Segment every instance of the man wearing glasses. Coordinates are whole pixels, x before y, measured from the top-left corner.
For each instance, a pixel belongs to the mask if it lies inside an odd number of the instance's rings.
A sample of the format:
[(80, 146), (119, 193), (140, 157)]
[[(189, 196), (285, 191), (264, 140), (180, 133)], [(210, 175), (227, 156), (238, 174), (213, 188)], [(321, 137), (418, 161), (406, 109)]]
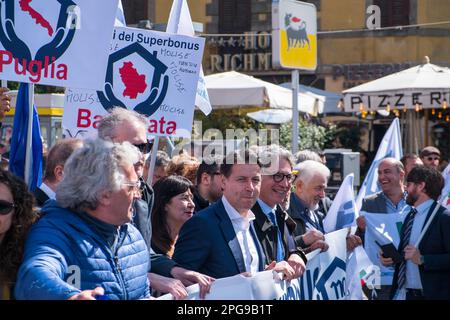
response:
[[(117, 107), (112, 109), (108, 115), (102, 118), (98, 125), (98, 136), (102, 139), (117, 142), (128, 141), (140, 150), (140, 158), (134, 165), (135, 170), (140, 182), (140, 190), (141, 198), (135, 200), (133, 205), (134, 209), (133, 223), (139, 230), (144, 238), (148, 248), (151, 260), (150, 270), (148, 270), (152, 288), (160, 292), (173, 294), (175, 298), (183, 298), (188, 295), (185, 287), (198, 282), (201, 286), (201, 296), (203, 297), (209, 288), (209, 279), (198, 273), (179, 267), (175, 261), (163, 255), (156, 254), (151, 248), (151, 238), (152, 234), (151, 225), (151, 213), (153, 205), (154, 197), (153, 189), (143, 180), (144, 158), (144, 154), (148, 154), (151, 150), (153, 145), (153, 141), (149, 141), (146, 134), (148, 125), (147, 119), (142, 115), (134, 111), (128, 110), (124, 108)], [(182, 296), (179, 292), (183, 292)]]
[(425, 166), (431, 168), (438, 169), (441, 155), (440, 150), (435, 147), (431, 146), (426, 146), (428, 147), (423, 148), (420, 153), (420, 157), (422, 161)]
[(129, 300), (149, 298), (150, 294), (147, 276), (149, 257), (145, 242), (137, 229), (129, 224), (133, 214), (133, 200), (139, 197), (138, 191), (139, 181), (133, 166), (140, 154), (128, 143), (116, 144), (98, 139), (85, 142), (83, 147), (74, 152), (65, 165), (63, 178), (56, 190), (56, 201), (50, 199), (42, 210), (42, 216), (29, 233), (25, 249), (23, 261), (18, 274), (15, 295), (18, 299), (79, 300), (109, 299), (114, 300)]
[(252, 210), (255, 216), (255, 230), (264, 252), (267, 265), (274, 261), (279, 262), (286, 261), (295, 272), (295, 277), (300, 277), (305, 270), (306, 258), (302, 250), (295, 245), (292, 235), (296, 225), (295, 223), (280, 206), (289, 193), (293, 181), (295, 177), (292, 173), (293, 159), (291, 153), (284, 148), (273, 145), (267, 147), (263, 147), (259, 154), (261, 161), (266, 160), (262, 164), (262, 171), (261, 188), (259, 197)]

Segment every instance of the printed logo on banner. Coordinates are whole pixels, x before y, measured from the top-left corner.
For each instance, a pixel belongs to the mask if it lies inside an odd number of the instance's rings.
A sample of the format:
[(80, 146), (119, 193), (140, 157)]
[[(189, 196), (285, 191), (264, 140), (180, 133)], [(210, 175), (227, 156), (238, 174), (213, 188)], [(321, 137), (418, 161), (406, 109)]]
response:
[[(26, 74), (27, 69), (31, 76), (30, 80), (37, 83), (37, 74), (39, 77), (44, 70), (44, 77), (63, 79), (67, 79), (67, 66), (63, 64), (55, 67), (54, 62), (63, 55), (70, 45), (79, 26), (80, 22), (80, 11), (76, 3), (70, 0), (57, 0), (41, 2), (30, 0), (8, 1), (0, 0), (0, 13), (4, 19), (4, 23), (0, 23), (0, 41), (6, 50), (1, 51), (1, 67), (5, 64), (15, 64), (15, 69), (17, 74)], [(48, 42), (44, 43), (25, 43), (17, 33), (15, 21), (24, 15), (28, 15), (30, 19), (21, 19), (21, 21), (30, 21), (30, 27), (26, 32), (41, 33), (45, 33)], [(59, 12), (57, 21), (50, 21), (39, 12), (43, 5)], [(43, 37), (35, 37), (41, 39)]]
[[(169, 82), (169, 76), (165, 74), (168, 68), (165, 64), (158, 59), (156, 50), (151, 54), (143, 47), (139, 43), (134, 43), (110, 55), (106, 74), (104, 92), (97, 91), (98, 98), (103, 107), (107, 110), (117, 106), (125, 108), (128, 106), (136, 112), (149, 116), (153, 115), (161, 105), (165, 98), (167, 93)], [(135, 64), (128, 57), (136, 55), (140, 57), (139, 63)], [(114, 74), (120, 75), (119, 78), (114, 79)], [(151, 74), (146, 71), (152, 70)]]
[(315, 286), (315, 290), (317, 294), (317, 300), (339, 300), (345, 297), (346, 266), (346, 262), (336, 256), (332, 262), (331, 262), (318, 280)]

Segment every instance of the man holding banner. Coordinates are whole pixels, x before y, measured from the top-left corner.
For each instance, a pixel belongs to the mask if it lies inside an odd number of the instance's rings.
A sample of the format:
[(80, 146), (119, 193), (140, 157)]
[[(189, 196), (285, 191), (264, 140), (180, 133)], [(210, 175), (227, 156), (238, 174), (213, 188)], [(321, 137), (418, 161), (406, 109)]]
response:
[[(404, 211), (406, 206), (406, 194), (404, 186), (404, 180), (405, 174), (403, 164), (398, 160), (394, 158), (386, 158), (381, 160), (378, 169), (378, 183), (382, 191), (363, 199), (362, 204), (361, 211), (371, 213), (394, 214), (398, 214)], [(377, 299), (381, 300), (385, 300), (389, 299), (389, 294), (391, 290), (391, 286), (388, 284), (382, 284), (381, 289), (377, 291)], [(366, 222), (364, 216), (360, 216), (357, 220), (358, 226), (359, 228), (357, 234), (363, 239), (365, 239)]]
[[(398, 250), (404, 257), (401, 262), (396, 264), (391, 297), (395, 299), (417, 300), (430, 299), (450, 299), (450, 215), (450, 211), (436, 203), (444, 184), (442, 175), (435, 169), (424, 167), (417, 167), (412, 169), (407, 178), (407, 188), (408, 194), (407, 203), (413, 207), (406, 217), (401, 230), (400, 244)], [(384, 265), (393, 265), (393, 259), (380, 257), (381, 261)]]
[(175, 248), (173, 259), (182, 267), (208, 275), (218, 279), (245, 273), (255, 274), (260, 271), (273, 269), (278, 272), (282, 272), (287, 280), (295, 278), (295, 272), (288, 264), (284, 264), (272, 262), (269, 266), (265, 266), (265, 259), (264, 254), (255, 232), (253, 222), (255, 218), (251, 209), (259, 196), (261, 184), (261, 167), (256, 154), (247, 150), (241, 150), (228, 155), (221, 166), (223, 195), (219, 201), (198, 213), (184, 223), (180, 231)]

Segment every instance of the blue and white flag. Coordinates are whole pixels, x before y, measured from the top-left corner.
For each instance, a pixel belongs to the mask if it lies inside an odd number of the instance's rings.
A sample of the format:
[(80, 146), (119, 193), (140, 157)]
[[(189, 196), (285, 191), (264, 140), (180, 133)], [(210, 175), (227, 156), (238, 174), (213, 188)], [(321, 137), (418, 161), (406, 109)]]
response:
[(399, 123), (399, 119), (395, 118), (383, 138), (381, 142), (375, 157), (371, 165), (357, 196), (356, 203), (357, 208), (360, 209), (364, 198), (381, 190), (378, 184), (378, 168), (380, 161), (387, 157), (391, 157), (400, 160), (403, 154), (401, 135)]
[[(195, 33), (193, 25), (188, 6), (186, 0), (174, 0), (172, 6), (167, 25), (166, 32), (171, 33), (192, 36), (196, 35)], [(212, 111), (212, 109), (208, 93), (206, 87), (206, 83), (204, 79), (204, 75), (202, 65), (200, 68), (200, 74), (197, 87), (197, 92), (196, 97), (195, 104), (206, 116)]]
[(118, 8), (116, 13), (115, 26), (126, 26), (126, 22), (124, 14), (123, 5), (122, 7), (122, 2), (123, 1), (119, 0), (118, 4)]
[(29, 85), (25, 83), (21, 83), (18, 92), (14, 118), (13, 131), (11, 142), (9, 168), (12, 173), (25, 180), (25, 172), (26, 152), (32, 152), (30, 159), (31, 159), (29, 176), (29, 181), (25, 181), (27, 184), (30, 191), (34, 191), (42, 182), (42, 166), (43, 162), (42, 145), (39, 120), (35, 104), (33, 107), (33, 113), (32, 115), (33, 127), (31, 139), (32, 139), (32, 146), (31, 150), (27, 150), (27, 136), (29, 116)]
[(379, 260), (379, 254), (380, 248), (377, 244), (382, 245), (393, 243), (395, 247), (398, 247), (400, 240), (400, 231), (405, 217), (409, 211), (409, 207), (398, 213), (387, 214), (381, 213), (367, 213), (362, 211), (361, 213), (365, 218), (366, 223), (365, 242), (364, 247), (371, 261), (381, 269), (381, 285), (391, 285), (394, 272), (394, 267), (384, 267)]
[(358, 216), (358, 212), (357, 208), (355, 204), (354, 189), (353, 190), (354, 173), (347, 175), (338, 191), (334, 200), (323, 222), (324, 229), (325, 233), (331, 232), (348, 227), (356, 225), (356, 219)]

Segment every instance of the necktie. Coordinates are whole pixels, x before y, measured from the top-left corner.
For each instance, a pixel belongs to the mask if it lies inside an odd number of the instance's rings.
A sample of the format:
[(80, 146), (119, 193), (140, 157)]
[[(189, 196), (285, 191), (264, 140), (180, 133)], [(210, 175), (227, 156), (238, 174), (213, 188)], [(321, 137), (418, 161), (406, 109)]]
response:
[(268, 215), (274, 227), (277, 232), (277, 238), (276, 236), (277, 241), (276, 260), (278, 262), (283, 261), (284, 259), (284, 251), (282, 239), (280, 230), (278, 226), (274, 210), (273, 210), (269, 212)]
[[(417, 212), (416, 208), (412, 208), (405, 219), (402, 229), (400, 244), (399, 248), (401, 253), (403, 253), (405, 248), (409, 243), (411, 235), (414, 218)], [(406, 282), (406, 264), (407, 264), (405, 259), (403, 259), (399, 267), (398, 279), (397, 283), (399, 289), (403, 288)]]

